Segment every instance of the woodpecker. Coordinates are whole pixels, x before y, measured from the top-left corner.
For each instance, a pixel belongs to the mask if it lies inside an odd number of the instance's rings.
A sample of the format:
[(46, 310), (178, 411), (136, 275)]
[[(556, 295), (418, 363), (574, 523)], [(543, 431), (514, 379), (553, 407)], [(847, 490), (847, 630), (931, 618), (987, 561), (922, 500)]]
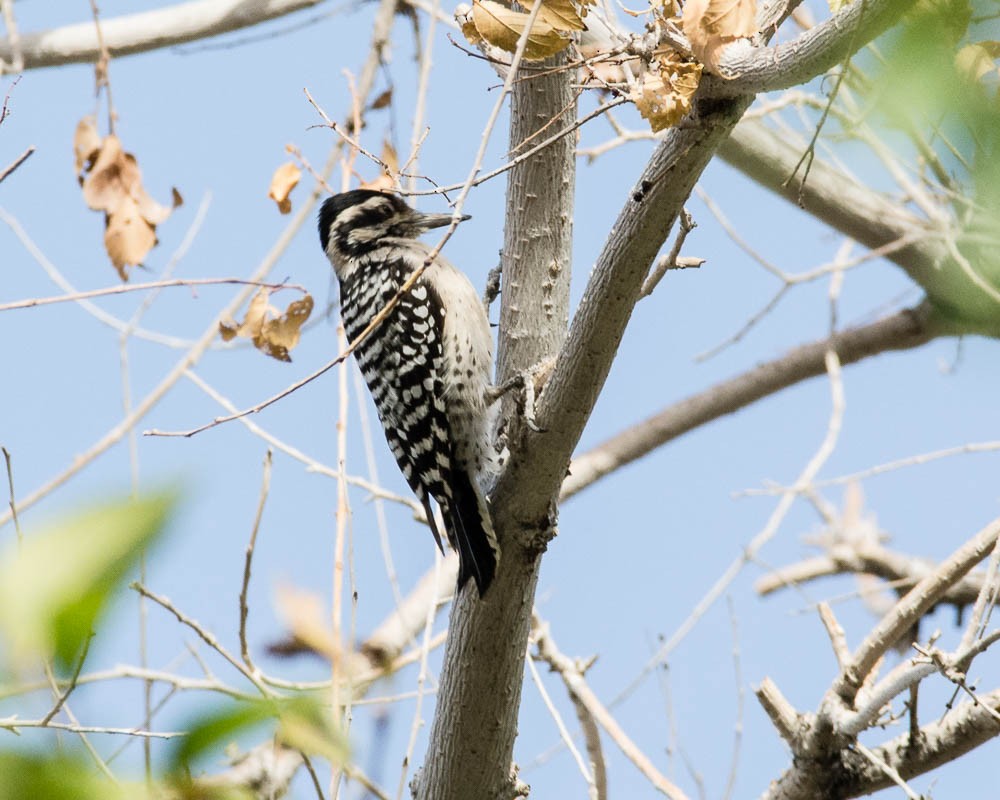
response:
[[(431, 498), (440, 506), (448, 541), (460, 556), (459, 589), (472, 577), (482, 598), (493, 579), (500, 553), (481, 481), (496, 469), (497, 457), (492, 444), (491, 386), (492, 338), (485, 310), (470, 280), (438, 254), (385, 320), (360, 343), (354, 353), (373, 398), (390, 448), (407, 482), (424, 507), (435, 540), (443, 553), (441, 536), (431, 506)], [(452, 215), (419, 213), (395, 195), (360, 189), (334, 195), (324, 201), (319, 214), (319, 239), (339, 281), (342, 318), (349, 341), (354, 341), (376, 315), (396, 296), (406, 280), (430, 258), (431, 248), (416, 238), (427, 230), (451, 224)]]

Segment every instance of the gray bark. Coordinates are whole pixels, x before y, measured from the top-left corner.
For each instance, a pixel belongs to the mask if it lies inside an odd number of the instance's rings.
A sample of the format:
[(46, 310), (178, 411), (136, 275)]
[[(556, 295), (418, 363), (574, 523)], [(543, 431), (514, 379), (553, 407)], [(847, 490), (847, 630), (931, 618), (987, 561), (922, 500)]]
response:
[[(471, 590), (462, 591), (452, 609), (441, 684), (425, 767), (414, 781), (414, 795), (422, 800), (466, 800), (476, 798), (507, 800), (519, 792), (511, 767), (528, 637), (541, 552), (554, 533), (556, 489), (551, 489), (540, 510), (532, 508), (527, 516), (515, 493), (494, 504), (494, 517), (502, 553), (495, 582), (483, 601)], [(568, 316), (575, 165), (574, 138), (566, 137), (509, 172), (502, 267), (501, 324), (498, 352), (498, 382), (503, 382), (555, 354), (564, 340)], [(563, 126), (575, 120), (574, 71), (566, 69), (515, 83), (511, 103), (510, 150), (514, 150), (560, 113)], [(511, 398), (505, 402), (513, 459), (519, 458), (514, 440), (521, 430)], [(564, 54), (544, 64), (545, 70), (565, 60)], [(521, 68), (527, 77), (538, 65)]]

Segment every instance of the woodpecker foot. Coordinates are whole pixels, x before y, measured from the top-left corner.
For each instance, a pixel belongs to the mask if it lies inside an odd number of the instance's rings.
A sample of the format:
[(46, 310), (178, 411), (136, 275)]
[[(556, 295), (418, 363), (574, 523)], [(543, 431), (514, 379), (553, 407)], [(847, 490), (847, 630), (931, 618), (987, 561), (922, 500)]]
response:
[(540, 362), (527, 370), (516, 375), (502, 385), (491, 387), (487, 391), (487, 404), (489, 405), (500, 399), (509, 392), (514, 391), (518, 392), (522, 415), (528, 428), (536, 433), (545, 433), (545, 429), (538, 426), (535, 420), (535, 402), (537, 393), (542, 389), (550, 374), (555, 362), (555, 358)]

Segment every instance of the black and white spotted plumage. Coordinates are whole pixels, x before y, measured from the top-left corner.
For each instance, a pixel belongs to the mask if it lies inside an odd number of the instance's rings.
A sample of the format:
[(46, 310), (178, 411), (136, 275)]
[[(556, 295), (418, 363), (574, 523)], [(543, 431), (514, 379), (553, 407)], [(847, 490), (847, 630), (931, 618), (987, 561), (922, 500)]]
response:
[[(487, 398), (492, 360), (492, 339), (487, 316), (475, 290), (466, 277), (438, 255), (384, 321), (354, 351), (372, 395), (389, 445), (408, 483), (423, 505), (439, 548), (443, 544), (429, 500), (434, 499), (442, 511), (447, 539), (460, 556), (459, 589), (472, 576), (482, 596), (494, 578), (499, 550), (480, 480), (496, 467), (491, 438), (492, 427)], [(329, 197), (319, 211), (320, 241), (338, 276), (343, 320), (348, 338), (353, 342), (430, 255), (430, 248), (415, 238), (428, 229), (449, 224), (451, 215), (418, 213), (396, 196), (367, 190), (355, 190)]]

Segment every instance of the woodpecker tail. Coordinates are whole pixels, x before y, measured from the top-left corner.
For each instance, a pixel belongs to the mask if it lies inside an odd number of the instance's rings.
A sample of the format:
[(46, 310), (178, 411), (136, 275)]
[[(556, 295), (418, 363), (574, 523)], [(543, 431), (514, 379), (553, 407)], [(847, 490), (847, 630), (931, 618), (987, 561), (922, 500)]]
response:
[(456, 469), (452, 474), (452, 496), (444, 512), (450, 540), (459, 553), (460, 561), (458, 584), (459, 591), (471, 576), (475, 581), (479, 594), (482, 598), (493, 581), (500, 553), (489, 510), (484, 495), (465, 469)]

